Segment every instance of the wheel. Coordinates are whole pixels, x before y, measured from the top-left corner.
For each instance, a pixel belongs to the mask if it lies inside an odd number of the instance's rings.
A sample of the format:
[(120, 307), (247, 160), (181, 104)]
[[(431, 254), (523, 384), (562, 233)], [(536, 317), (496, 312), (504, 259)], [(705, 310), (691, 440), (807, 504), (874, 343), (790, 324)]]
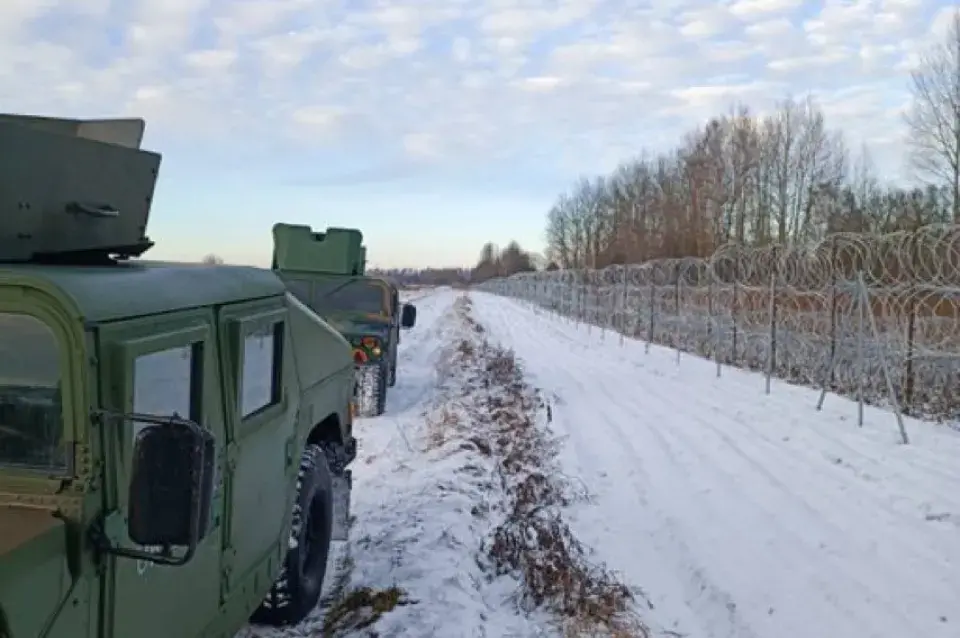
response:
[(325, 575), (330, 546), (333, 517), (332, 476), (326, 456), (321, 446), (311, 445), (305, 449), (301, 459), (297, 482), (297, 497), (294, 507), (288, 551), (282, 570), (268, 595), (251, 618), (252, 623), (279, 626), (299, 623), (315, 608), (320, 597)]
[(361, 417), (368, 418), (382, 415), (385, 410), (386, 398), (388, 383), (388, 367), (385, 363), (381, 363), (360, 368), (359, 376), (360, 380), (357, 394), (359, 413)]
[(377, 416), (381, 415), (385, 412), (386, 398), (388, 385), (389, 367), (385, 363), (381, 363), (378, 367), (377, 372), (376, 384), (377, 394)]
[(381, 364), (364, 366), (358, 369), (358, 386), (356, 395), (358, 411), (358, 416), (365, 418), (372, 418), (382, 414), (385, 406), (385, 367)]
[(394, 387), (396, 383), (396, 362), (394, 362), (389, 366), (388, 387)]

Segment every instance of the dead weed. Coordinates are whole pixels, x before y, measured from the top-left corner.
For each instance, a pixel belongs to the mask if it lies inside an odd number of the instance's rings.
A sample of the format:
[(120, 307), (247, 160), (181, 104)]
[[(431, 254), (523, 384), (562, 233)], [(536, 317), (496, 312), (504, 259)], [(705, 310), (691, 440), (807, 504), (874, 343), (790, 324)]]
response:
[(413, 604), (405, 591), (395, 585), (383, 590), (364, 587), (353, 590), (328, 609), (324, 618), (323, 635), (328, 638), (342, 635), (347, 632), (366, 628), (372, 625), (384, 615), (399, 606)]
[(484, 328), (470, 313), (473, 306), (472, 300), (468, 294), (463, 294), (457, 298), (453, 305), (454, 308), (458, 313), (463, 322), (472, 333), (479, 335), (484, 333)]

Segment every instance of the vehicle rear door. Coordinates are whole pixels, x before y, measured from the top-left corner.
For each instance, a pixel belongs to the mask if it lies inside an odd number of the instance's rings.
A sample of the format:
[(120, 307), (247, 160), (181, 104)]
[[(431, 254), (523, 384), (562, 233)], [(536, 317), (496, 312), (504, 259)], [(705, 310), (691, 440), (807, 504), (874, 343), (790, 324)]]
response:
[(277, 569), (286, 552), (288, 539), (283, 536), (292, 511), (293, 487), (299, 463), (299, 451), (295, 449), (298, 396), (287, 396), (286, 388), (296, 377), (292, 357), (316, 355), (309, 352), (291, 352), (287, 322), (288, 313), (284, 296), (223, 306), (218, 317), (228, 436), (226, 482), (228, 513), (225, 530), (227, 571), (225, 592), (230, 593), (258, 575), (262, 586)]

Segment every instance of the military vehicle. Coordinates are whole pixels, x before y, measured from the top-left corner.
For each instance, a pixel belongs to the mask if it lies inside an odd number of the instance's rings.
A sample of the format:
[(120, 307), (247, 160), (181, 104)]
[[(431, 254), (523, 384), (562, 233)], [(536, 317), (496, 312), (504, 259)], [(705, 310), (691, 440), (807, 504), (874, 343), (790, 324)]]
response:
[(324, 232), (314, 232), (310, 226), (279, 223), (273, 226), (273, 269), (286, 283), (292, 293), (341, 332), (351, 342), (357, 374), (356, 396), (360, 416), (377, 416), (384, 412), (388, 387), (396, 385), (397, 353), (401, 329), (413, 328), (416, 320), (416, 307), (410, 303), (400, 304), (398, 288), (386, 279), (367, 276), (365, 272), (366, 251), (360, 230), (330, 227)]
[(15, 638), (229, 638), (249, 622), (281, 625), (300, 621), (317, 605), (331, 540), (345, 539), (356, 440), (352, 433), (353, 359), (346, 339), (293, 297), (270, 269), (149, 262), (137, 259), (154, 245), (145, 233), (161, 156), (140, 148), (145, 123), (138, 119), (86, 121), (5, 115), (0, 116), (0, 636)]

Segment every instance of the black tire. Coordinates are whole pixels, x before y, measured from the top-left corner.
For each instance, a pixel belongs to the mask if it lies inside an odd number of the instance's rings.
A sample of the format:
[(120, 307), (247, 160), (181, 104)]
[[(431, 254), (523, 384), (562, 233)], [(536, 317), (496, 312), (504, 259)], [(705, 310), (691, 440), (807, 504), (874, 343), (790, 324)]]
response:
[(388, 382), (388, 365), (383, 363), (378, 367), (377, 380), (377, 416), (382, 415), (385, 411)]
[(320, 597), (325, 576), (332, 534), (333, 511), (331, 471), (323, 449), (316, 445), (308, 445), (302, 456), (297, 481), (298, 493), (294, 508), (290, 545), (282, 571), (269, 593), (251, 618), (252, 623), (278, 626), (296, 624), (305, 619), (316, 606)]
[(392, 362), (389, 367), (388, 386), (390, 387), (394, 387), (396, 383), (396, 361)]

